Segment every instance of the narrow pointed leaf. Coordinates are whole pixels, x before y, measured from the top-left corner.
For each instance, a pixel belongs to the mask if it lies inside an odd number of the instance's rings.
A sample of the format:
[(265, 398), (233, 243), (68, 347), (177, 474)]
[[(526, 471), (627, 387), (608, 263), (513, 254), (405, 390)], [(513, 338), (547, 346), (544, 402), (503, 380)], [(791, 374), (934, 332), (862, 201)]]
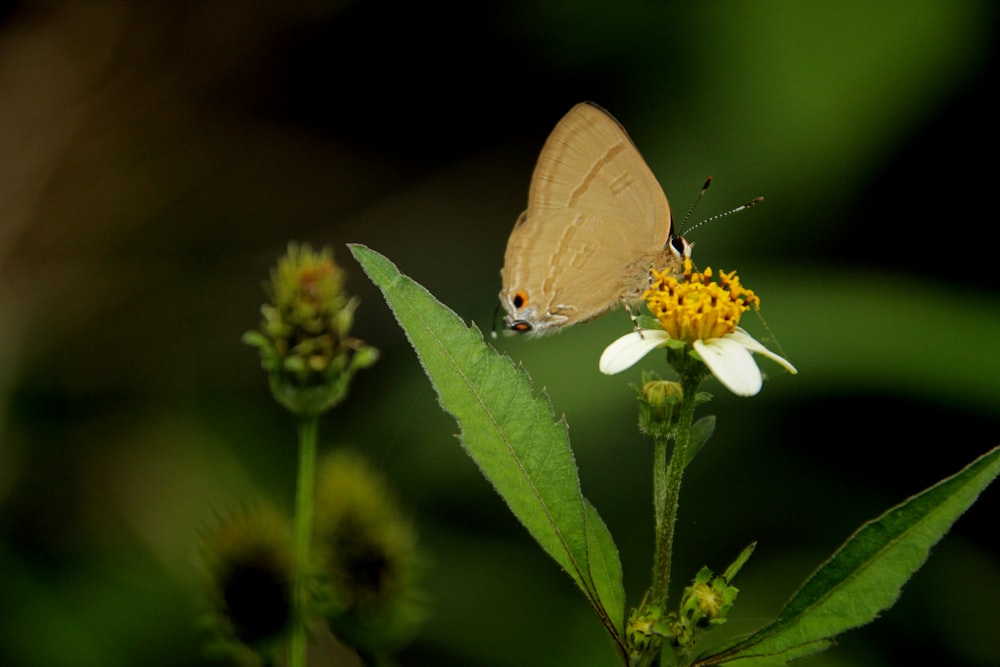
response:
[(931, 547), (943, 537), (958, 518), (1000, 473), (1000, 450), (999, 446), (985, 454), (961, 471), (906, 501), (864, 525), (799, 589), (773, 623), (725, 649), (700, 658), (695, 665), (736, 665), (740, 667), (779, 664), (824, 648), (841, 632), (869, 623), (898, 599), (903, 585), (926, 560)]
[(436, 391), (443, 409), (456, 419), (461, 429), (461, 444), (531, 535), (580, 587), (619, 646), (624, 614), (620, 561), (609, 531), (583, 496), (565, 422), (555, 417), (549, 399), (535, 393), (526, 371), (485, 343), (478, 329), (469, 326), (416, 282), (404, 275), (387, 258), (364, 246), (351, 244), (350, 249), (372, 281), (380, 288), (387, 302), (410, 341)]

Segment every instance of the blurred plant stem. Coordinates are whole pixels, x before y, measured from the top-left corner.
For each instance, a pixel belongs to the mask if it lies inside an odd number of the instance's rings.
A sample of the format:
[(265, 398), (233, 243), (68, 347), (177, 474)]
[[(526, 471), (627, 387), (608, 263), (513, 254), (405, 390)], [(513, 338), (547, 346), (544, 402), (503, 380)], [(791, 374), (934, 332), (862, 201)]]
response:
[(308, 560), (314, 511), (318, 421), (318, 415), (301, 415), (299, 425), (299, 450), (294, 527), (294, 584), (293, 597), (294, 623), (289, 651), (289, 667), (306, 667), (307, 630), (306, 626), (309, 568)]

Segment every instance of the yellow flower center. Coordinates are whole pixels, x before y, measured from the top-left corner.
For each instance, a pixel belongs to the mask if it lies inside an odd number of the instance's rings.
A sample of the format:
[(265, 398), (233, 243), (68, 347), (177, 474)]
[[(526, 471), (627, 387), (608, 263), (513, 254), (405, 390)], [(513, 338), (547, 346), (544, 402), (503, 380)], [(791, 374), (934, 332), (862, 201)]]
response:
[(699, 611), (706, 616), (712, 617), (718, 614), (722, 606), (723, 601), (713, 588), (705, 584), (700, 584), (694, 587), (692, 593), (697, 605)]
[(759, 308), (759, 298), (750, 290), (743, 288), (735, 272), (720, 271), (720, 277), (715, 281), (711, 267), (702, 272), (693, 272), (690, 259), (685, 259), (683, 281), (666, 272), (653, 271), (653, 282), (643, 296), (651, 313), (658, 319), (664, 329), (674, 338), (690, 342), (720, 337), (735, 330), (742, 314), (752, 306)]

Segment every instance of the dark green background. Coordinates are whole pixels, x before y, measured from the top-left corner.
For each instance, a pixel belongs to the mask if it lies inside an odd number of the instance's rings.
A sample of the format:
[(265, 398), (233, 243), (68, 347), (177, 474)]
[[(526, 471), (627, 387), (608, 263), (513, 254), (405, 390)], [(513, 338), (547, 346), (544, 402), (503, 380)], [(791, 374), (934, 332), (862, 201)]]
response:
[[(716, 178), (696, 220), (764, 194), (765, 205), (692, 233), (699, 265), (736, 270), (762, 298), (764, 321), (801, 373), (795, 378), (762, 360), (771, 377), (758, 398), (737, 400), (711, 380), (718, 433), (690, 470), (681, 504), (676, 584), (705, 564), (721, 569), (751, 539), (761, 543), (740, 577), (741, 598), (726, 632), (748, 631), (770, 619), (799, 583), (862, 522), (956, 470), (997, 443), (1000, 426), (1000, 300), (996, 288), (996, 7), (991, 2), (546, 2), (150, 2), (3, 2), (0, 24), (0, 664), (17, 666), (205, 664), (196, 623), (198, 532), (219, 512), (264, 494), (290, 506), (295, 462), (294, 423), (270, 400), (255, 352), (238, 339), (258, 323), (262, 281), (289, 239), (334, 246), (362, 303), (356, 332), (384, 352), (377, 366), (358, 377), (348, 401), (321, 423), (322, 448), (357, 447), (386, 472), (419, 527), (431, 567), (427, 585), (434, 612), (420, 639), (399, 657), (402, 665), (604, 666), (614, 658), (600, 625), (570, 581), (530, 540), (460, 448), (400, 330), (343, 245), (369, 244), (485, 331), (492, 327), (504, 242), (524, 202), (535, 157), (552, 125), (578, 100), (595, 100), (622, 120), (682, 216), (707, 174)], [(622, 552), (630, 601), (636, 603), (648, 579), (651, 532), (649, 446), (637, 433), (629, 384), (655, 359), (613, 379), (597, 373), (599, 351), (631, 325), (619, 312), (544, 340), (502, 339), (497, 345), (525, 366), (568, 420), (585, 492), (609, 524)], [(1000, 496), (992, 487), (958, 523), (884, 618), (801, 665), (1000, 665), (1000, 551), (994, 527)], [(764, 324), (752, 317), (747, 328), (766, 339)]]

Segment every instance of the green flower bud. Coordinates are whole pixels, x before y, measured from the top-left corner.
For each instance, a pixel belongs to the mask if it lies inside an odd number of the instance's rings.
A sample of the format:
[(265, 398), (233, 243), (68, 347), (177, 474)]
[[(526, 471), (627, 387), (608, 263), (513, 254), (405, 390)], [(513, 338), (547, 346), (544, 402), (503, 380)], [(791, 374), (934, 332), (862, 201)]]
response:
[(353, 373), (374, 363), (378, 355), (377, 350), (349, 335), (358, 301), (344, 292), (344, 272), (335, 262), (330, 247), (316, 253), (309, 246), (290, 243), (286, 254), (272, 271), (265, 290), (271, 302), (261, 306), (263, 318), (260, 330), (246, 333), (242, 340), (260, 350), (262, 367), (268, 374), (270, 386), (275, 399), (295, 414), (309, 416), (320, 414), (344, 399)]
[(739, 591), (729, 583), (729, 578), (735, 575), (750, 556), (755, 546), (755, 542), (745, 549), (721, 576), (717, 576), (707, 567), (703, 567), (694, 578), (691, 585), (685, 588), (676, 620), (675, 642), (680, 647), (691, 648), (697, 640), (699, 631), (725, 623)]
[(640, 606), (632, 609), (625, 627), (625, 634), (626, 646), (632, 663), (637, 662), (645, 655), (655, 654), (664, 638), (672, 638), (674, 631), (672, 620), (674, 614), (665, 614), (659, 605), (648, 603), (645, 597)]
[(680, 383), (662, 380), (653, 372), (643, 372), (643, 385), (636, 391), (639, 402), (639, 425), (642, 433), (655, 437), (669, 437), (673, 435), (674, 420), (679, 415), (683, 396), (682, 388)]
[(418, 582), (418, 551), (415, 531), (401, 510), (386, 481), (358, 455), (350, 452), (337, 452), (328, 457), (321, 467), (318, 479), (315, 537), (314, 545), (319, 583), (320, 609), (335, 635), (367, 654), (380, 654), (393, 651), (411, 638), (426, 614)]
[(208, 574), (214, 627), (218, 630), (223, 642), (234, 639), (245, 646), (264, 651), (286, 636), (292, 621), (292, 562), (288, 527), (283, 518), (268, 507), (231, 515), (220, 519), (217, 525), (205, 535), (202, 546), (203, 556)]

